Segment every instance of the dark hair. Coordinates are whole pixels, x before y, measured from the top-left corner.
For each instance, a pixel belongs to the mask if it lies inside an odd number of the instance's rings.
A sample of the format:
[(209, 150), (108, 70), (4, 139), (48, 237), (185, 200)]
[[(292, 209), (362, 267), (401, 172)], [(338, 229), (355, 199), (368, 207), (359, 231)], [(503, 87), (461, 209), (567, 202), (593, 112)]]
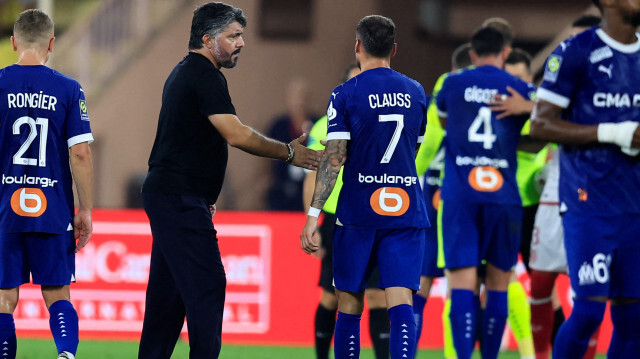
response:
[(599, 9), (602, 10), (602, 8), (601, 4), (599, 0), (592, 0), (593, 4)]
[(587, 14), (589, 15), (583, 15), (577, 19), (572, 23), (572, 27), (589, 28), (597, 25), (601, 23), (601, 18), (598, 16)]
[(343, 74), (342, 81), (343, 83), (349, 80), (349, 75), (351, 71), (355, 68), (359, 68), (358, 64), (352, 63), (346, 67), (344, 72)]
[(195, 9), (191, 29), (189, 44), (189, 50), (194, 50), (202, 48), (203, 44), (202, 38), (206, 33), (215, 38), (222, 32), (226, 30), (231, 23), (238, 22), (242, 27), (246, 27), (246, 18), (241, 9), (232, 6), (221, 2), (209, 2)]
[(377, 58), (384, 58), (389, 56), (392, 52), (395, 41), (395, 25), (391, 19), (378, 15), (370, 15), (361, 19), (356, 28), (356, 36), (362, 43), (365, 51), (370, 55)]
[(482, 27), (475, 32), (471, 40), (471, 44), (472, 48), (479, 57), (483, 57), (493, 55), (498, 55), (503, 49), (505, 45), (504, 38), (500, 31), (492, 27), (488, 26), (486, 27)]
[(513, 65), (521, 63), (524, 63), (526, 67), (528, 72), (531, 73), (530, 67), (532, 58), (530, 54), (524, 50), (519, 48), (514, 48), (510, 53), (505, 61), (505, 64)]
[(13, 34), (28, 43), (34, 43), (41, 40), (47, 40), (54, 35), (54, 25), (52, 20), (44, 11), (37, 9), (29, 9), (20, 13), (13, 27)]
[(456, 48), (453, 53), (451, 58), (452, 64), (452, 68), (456, 69), (460, 69), (468, 67), (472, 65), (471, 56), (470, 58), (469, 51), (471, 48), (471, 43), (464, 43)]
[(493, 17), (485, 20), (481, 26), (484, 27), (491, 27), (497, 30), (502, 34), (504, 41), (505, 46), (511, 46), (513, 42), (514, 38), (514, 32), (512, 27), (510, 23), (506, 19), (499, 17)]

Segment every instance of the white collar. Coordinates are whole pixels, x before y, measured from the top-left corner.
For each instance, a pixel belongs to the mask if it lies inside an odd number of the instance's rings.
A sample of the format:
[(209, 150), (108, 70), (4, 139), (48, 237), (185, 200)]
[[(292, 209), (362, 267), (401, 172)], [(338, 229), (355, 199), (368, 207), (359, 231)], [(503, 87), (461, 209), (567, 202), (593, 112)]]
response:
[(625, 53), (634, 53), (640, 50), (640, 34), (636, 32), (637, 41), (631, 44), (623, 44), (615, 40), (608, 35), (602, 28), (596, 29), (596, 33), (601, 40), (607, 45), (612, 48), (618, 51)]

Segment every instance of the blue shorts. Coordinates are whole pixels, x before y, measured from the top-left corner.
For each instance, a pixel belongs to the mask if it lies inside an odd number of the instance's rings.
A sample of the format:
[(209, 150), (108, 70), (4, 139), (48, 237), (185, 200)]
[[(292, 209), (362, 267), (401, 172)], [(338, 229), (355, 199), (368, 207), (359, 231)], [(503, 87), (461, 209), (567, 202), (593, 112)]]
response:
[(436, 224), (438, 222), (434, 219), (431, 223), (433, 223), (432, 227), (425, 229), (425, 243), (423, 263), (422, 268), (421, 275), (429, 277), (443, 277), (444, 273), (443, 269), (437, 266), (438, 248), (438, 236)]
[(570, 211), (563, 214), (563, 224), (565, 236), (565, 243), (570, 281), (577, 298), (585, 298), (597, 296), (605, 296), (611, 298), (640, 298), (640, 287), (637, 282), (640, 277), (640, 266), (638, 262), (640, 258), (640, 215), (633, 215), (629, 214), (613, 217), (601, 217), (593, 215), (578, 214)]
[(347, 227), (336, 225), (334, 236), (334, 259), (333, 263), (334, 275), (334, 285), (338, 290), (359, 293), (363, 292), (374, 267), (378, 265), (380, 273), (379, 287), (384, 289), (390, 287), (405, 287), (418, 291), (420, 282), (420, 270), (422, 266), (424, 248), (425, 228), (378, 229), (362, 227)]
[(75, 280), (75, 240), (73, 236), (73, 230), (62, 234), (34, 233), (0, 233), (0, 288), (13, 288), (29, 282), (31, 273), (34, 284), (45, 285), (67, 285)]
[(520, 205), (489, 204), (482, 204), (451, 201), (441, 201), (442, 211), (442, 234), (445, 263), (445, 268), (450, 269), (479, 266), (483, 260), (504, 271), (510, 271), (517, 261), (520, 245), (522, 214), (522, 209)]

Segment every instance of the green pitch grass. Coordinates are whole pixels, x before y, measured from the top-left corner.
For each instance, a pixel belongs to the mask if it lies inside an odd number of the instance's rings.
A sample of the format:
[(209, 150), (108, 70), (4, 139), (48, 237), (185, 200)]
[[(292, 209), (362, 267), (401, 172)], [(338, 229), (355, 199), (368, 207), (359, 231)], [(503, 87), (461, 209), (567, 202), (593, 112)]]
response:
[[(285, 358), (308, 359), (315, 359), (315, 354), (313, 348), (305, 347), (287, 347), (223, 345), (220, 358), (227, 359), (281, 359)], [(137, 358), (138, 342), (120, 341), (116, 342), (110, 341), (81, 341), (77, 355), (77, 359), (112, 359)], [(18, 341), (18, 352), (17, 359), (55, 359), (56, 355), (55, 345), (52, 340), (38, 340), (24, 339)], [(179, 340), (173, 355), (171, 359), (188, 359), (188, 345)], [(442, 351), (432, 351), (420, 350), (416, 359), (443, 359)], [(517, 352), (504, 352), (499, 355), (499, 359), (516, 359), (520, 357)], [(361, 359), (373, 359), (375, 354), (369, 349), (363, 349), (361, 353)], [(477, 350), (473, 358), (481, 358)], [(604, 355), (597, 355), (597, 359), (604, 359)]]

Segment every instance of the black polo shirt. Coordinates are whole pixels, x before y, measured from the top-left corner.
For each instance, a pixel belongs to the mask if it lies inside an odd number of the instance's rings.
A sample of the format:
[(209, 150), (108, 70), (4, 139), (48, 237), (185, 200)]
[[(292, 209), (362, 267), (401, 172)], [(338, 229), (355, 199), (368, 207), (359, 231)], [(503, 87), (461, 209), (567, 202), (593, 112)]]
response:
[(236, 114), (228, 92), (227, 81), (221, 72), (204, 56), (191, 52), (173, 69), (166, 82), (163, 91), (161, 108), (156, 136), (149, 160), (149, 171), (143, 186), (142, 193), (158, 193), (203, 196), (211, 203), (215, 203), (221, 190), (228, 158), (227, 142), (207, 118), (211, 114)]

